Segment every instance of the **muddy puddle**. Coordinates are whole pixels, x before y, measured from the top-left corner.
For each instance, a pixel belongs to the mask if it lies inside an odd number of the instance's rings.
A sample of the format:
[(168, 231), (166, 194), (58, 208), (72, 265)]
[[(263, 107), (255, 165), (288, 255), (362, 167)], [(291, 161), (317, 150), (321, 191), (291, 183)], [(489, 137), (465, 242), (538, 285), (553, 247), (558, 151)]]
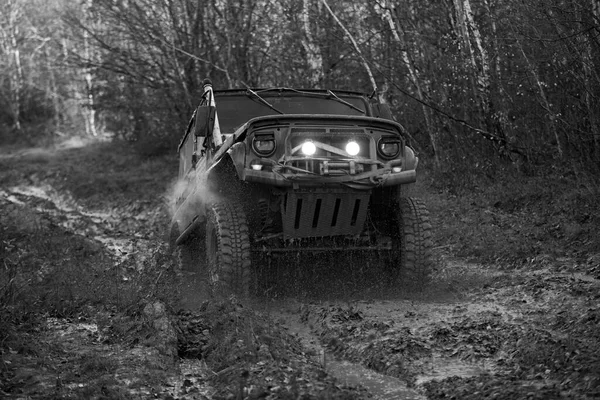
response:
[(439, 381), (452, 377), (467, 378), (491, 373), (496, 369), (492, 366), (487, 364), (485, 360), (478, 362), (466, 362), (456, 358), (448, 358), (439, 353), (434, 353), (431, 358), (430, 367), (422, 374), (416, 376), (415, 383), (417, 385), (421, 385), (424, 383), (435, 380)]
[(404, 382), (397, 378), (384, 375), (375, 372), (358, 364), (347, 361), (330, 360), (326, 366), (326, 371), (337, 378), (340, 381), (350, 385), (360, 385), (366, 388), (371, 395), (373, 399), (382, 400), (422, 400), (427, 398), (423, 395), (413, 389), (409, 389)]

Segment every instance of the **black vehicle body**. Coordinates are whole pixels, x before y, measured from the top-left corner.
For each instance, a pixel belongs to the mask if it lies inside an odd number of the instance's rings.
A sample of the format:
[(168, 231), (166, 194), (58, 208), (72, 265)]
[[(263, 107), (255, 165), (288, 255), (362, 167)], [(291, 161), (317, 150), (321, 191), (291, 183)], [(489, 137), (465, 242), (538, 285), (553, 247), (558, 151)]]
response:
[[(428, 262), (430, 245), (428, 215), (425, 207), (418, 199), (402, 198), (400, 187), (416, 181), (417, 157), (405, 141), (405, 128), (393, 120), (387, 107), (357, 92), (321, 90), (301, 90), (285, 88), (212, 91), (211, 85), (207, 84), (202, 102), (195, 112), (179, 145), (180, 167), (171, 232), (171, 242), (178, 246), (183, 267), (188, 268), (201, 265), (206, 256), (211, 282), (234, 291), (246, 291), (251, 267), (246, 260), (256, 253), (273, 253), (294, 251), (371, 250), (388, 251), (400, 271), (403, 257), (419, 258), (408, 269), (428, 272), (424, 265)], [(240, 261), (224, 262), (243, 265), (217, 265), (222, 252), (229, 253), (232, 241)], [(406, 229), (417, 230), (419, 250), (406, 250)], [(403, 223), (403, 208), (406, 220), (411, 219), (412, 229)], [(232, 240), (230, 231), (240, 230)]]

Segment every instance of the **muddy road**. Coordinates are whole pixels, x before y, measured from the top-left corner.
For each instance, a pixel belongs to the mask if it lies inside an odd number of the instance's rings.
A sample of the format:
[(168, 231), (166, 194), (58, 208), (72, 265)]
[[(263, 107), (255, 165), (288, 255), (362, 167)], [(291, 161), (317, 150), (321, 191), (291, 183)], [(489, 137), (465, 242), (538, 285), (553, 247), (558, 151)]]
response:
[[(292, 295), (256, 299), (245, 306), (269, 320), (271, 328), (287, 334), (300, 343), (303, 354), (339, 382), (364, 389), (365, 398), (385, 399), (490, 398), (504, 399), (523, 398), (595, 398), (599, 393), (597, 345), (598, 304), (600, 282), (594, 268), (590, 268), (590, 274), (575, 272), (575, 265), (568, 266), (568, 260), (557, 270), (547, 267), (524, 272), (483, 266), (458, 260), (446, 260), (437, 272), (436, 279), (426, 292), (414, 293), (365, 286), (342, 289), (331, 281), (312, 282), (300, 289), (291, 289)], [(197, 291), (183, 289), (182, 299), (190, 304), (199, 297)]]
[[(48, 297), (31, 297), (38, 314), (12, 303), (3, 291), (2, 360), (0, 398), (32, 398), (294, 399), (298, 398), (379, 399), (589, 399), (600, 397), (600, 258), (541, 258), (519, 267), (498, 263), (481, 264), (453, 258), (440, 247), (433, 283), (420, 293), (387, 286), (364, 254), (323, 254), (279, 260), (262, 295), (251, 300), (210, 298), (202, 271), (178, 271), (164, 243), (162, 225), (169, 219), (163, 206), (155, 202), (106, 202), (94, 208), (79, 201), (52, 179), (27, 174), (2, 181), (0, 204), (2, 210), (4, 275), (14, 264), (21, 269), (12, 279), (1, 283), (20, 282), (22, 291), (10, 293), (14, 301), (47, 290)], [(49, 278), (72, 262), (71, 277), (89, 267), (80, 279), (61, 285)], [(26, 269), (32, 274), (18, 281)], [(17, 322), (8, 327), (8, 316)]]

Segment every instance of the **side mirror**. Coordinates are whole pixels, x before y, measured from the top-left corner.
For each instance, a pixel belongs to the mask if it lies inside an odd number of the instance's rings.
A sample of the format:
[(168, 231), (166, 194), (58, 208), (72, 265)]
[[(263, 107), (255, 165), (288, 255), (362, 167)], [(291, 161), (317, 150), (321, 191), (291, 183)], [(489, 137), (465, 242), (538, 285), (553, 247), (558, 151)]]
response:
[(212, 106), (201, 106), (197, 108), (196, 113), (195, 121), (193, 130), (195, 136), (207, 137), (212, 135), (214, 125), (215, 121), (216, 107)]

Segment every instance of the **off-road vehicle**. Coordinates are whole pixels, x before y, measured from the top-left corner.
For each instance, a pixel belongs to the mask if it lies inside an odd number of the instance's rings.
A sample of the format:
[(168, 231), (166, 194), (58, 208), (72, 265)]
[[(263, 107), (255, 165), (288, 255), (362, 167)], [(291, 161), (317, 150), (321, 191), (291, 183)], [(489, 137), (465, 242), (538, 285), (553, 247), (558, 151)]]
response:
[(416, 181), (417, 156), (406, 143), (406, 132), (402, 125), (394, 121), (388, 107), (361, 93), (348, 91), (304, 90), (286, 88), (214, 90), (209, 80), (205, 82), (202, 100), (196, 109), (179, 144), (179, 180), (176, 190), (170, 240), (183, 268), (205, 270), (214, 293), (248, 294), (251, 286), (254, 260), (262, 260), (261, 256), (285, 252), (364, 251), (391, 266), (389, 279), (410, 286), (425, 284), (430, 272), (431, 228), (427, 209), (420, 199), (402, 196), (402, 187)]

